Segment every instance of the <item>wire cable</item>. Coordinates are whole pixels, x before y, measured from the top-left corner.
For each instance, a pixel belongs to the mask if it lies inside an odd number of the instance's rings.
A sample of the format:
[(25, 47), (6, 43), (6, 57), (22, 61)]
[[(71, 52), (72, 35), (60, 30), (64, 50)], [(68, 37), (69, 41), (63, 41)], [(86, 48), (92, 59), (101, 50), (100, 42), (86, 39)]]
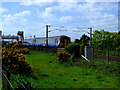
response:
[[(62, 23), (65, 24), (70, 24), (75, 23), (79, 23), (83, 22), (81, 23), (85, 22), (97, 20), (100, 20), (113, 17), (114, 16), (106, 16), (108, 17), (103, 17), (94, 19), (88, 20), (84, 21), (86, 20), (83, 20), (79, 22), (66, 23)], [(115, 16), (116, 16), (116, 15), (115, 14)]]

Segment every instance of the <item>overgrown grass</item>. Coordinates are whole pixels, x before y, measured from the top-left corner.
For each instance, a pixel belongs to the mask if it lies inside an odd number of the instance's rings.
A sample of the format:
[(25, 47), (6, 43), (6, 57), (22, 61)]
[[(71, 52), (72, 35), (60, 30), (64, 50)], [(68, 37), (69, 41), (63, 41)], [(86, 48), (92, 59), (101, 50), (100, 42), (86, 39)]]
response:
[[(61, 64), (57, 61), (56, 60), (56, 56), (55, 54), (41, 53), (36, 51), (32, 51), (29, 55), (25, 55), (26, 59), (34, 68), (33, 72), (31, 74), (27, 75), (14, 75), (28, 88), (118, 88), (120, 85), (118, 81), (119, 77), (120, 62), (110, 62), (110, 64), (107, 64), (105, 60), (93, 59), (90, 63), (82, 59), (80, 59), (76, 62), (68, 62)], [(12, 84), (16, 87), (18, 88), (19, 87), (16, 81), (11, 77)]]

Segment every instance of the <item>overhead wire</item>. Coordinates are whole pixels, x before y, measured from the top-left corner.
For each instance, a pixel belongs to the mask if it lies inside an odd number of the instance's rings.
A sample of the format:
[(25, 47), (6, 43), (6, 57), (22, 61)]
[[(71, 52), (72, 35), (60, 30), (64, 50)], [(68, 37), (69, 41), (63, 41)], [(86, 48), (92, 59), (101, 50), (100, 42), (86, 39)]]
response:
[[(66, 23), (62, 23), (65, 24), (69, 24), (75, 23), (79, 23), (83, 22), (81, 23), (91, 21), (104, 19), (114, 17), (112, 16), (106, 16), (108, 17), (103, 17), (94, 19), (88, 20), (83, 20), (78, 22)], [(116, 15), (115, 14), (115, 16), (116, 16)]]
[[(67, 27), (66, 26), (66, 24), (70, 24), (74, 23), (72, 24), (79, 23), (83, 22), (81, 23), (86, 22), (97, 20), (100, 20), (110, 18), (114, 16), (108, 16), (106, 17), (96, 18), (89, 20), (83, 20), (78, 22), (66, 23), (62, 23), (65, 25), (50, 25), (51, 29), (53, 27), (58, 27), (60, 28), (56, 28), (54, 29), (49, 31), (49, 32), (53, 31), (57, 31), (57, 30), (62, 31), (68, 31), (70, 31), (66, 29), (66, 30), (65, 29), (63, 30), (63, 28)], [(92, 25), (90, 26), (94, 28), (97, 27), (103, 26), (110, 27), (112, 26), (110, 25), (117, 25), (115, 24), (110, 24), (108, 25), (98, 25), (96, 26)], [(84, 28), (88, 28), (89, 26), (85, 27), (78, 27), (83, 29)], [(42, 28), (46, 26), (41, 26), (43, 27), (39, 27)], [(82, 30), (82, 31), (86, 32), (83, 30)], [(116, 15), (115, 14), (115, 16), (116, 16)], [(117, 16), (118, 16), (118, 15), (117, 14)], [(104, 27), (104, 28), (105, 28), (106, 27)], [(61, 29), (61, 28), (62, 28), (62, 29)]]

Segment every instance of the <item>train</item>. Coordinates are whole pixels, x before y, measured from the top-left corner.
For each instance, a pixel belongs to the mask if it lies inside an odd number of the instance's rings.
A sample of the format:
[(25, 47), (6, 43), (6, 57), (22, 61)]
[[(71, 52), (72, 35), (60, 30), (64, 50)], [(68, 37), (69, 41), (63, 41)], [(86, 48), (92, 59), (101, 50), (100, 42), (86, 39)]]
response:
[[(67, 36), (63, 35), (59, 35), (61, 36), (57, 36), (49, 37), (48, 40), (48, 47), (54, 47), (63, 48), (69, 44), (70, 42), (71, 44), (71, 38)], [(34, 46), (43, 47), (41, 46), (45, 47), (46, 45), (46, 38), (44, 37), (39, 37), (35, 38), (36, 37), (29, 39), (25, 39), (22, 44), (25, 46)]]

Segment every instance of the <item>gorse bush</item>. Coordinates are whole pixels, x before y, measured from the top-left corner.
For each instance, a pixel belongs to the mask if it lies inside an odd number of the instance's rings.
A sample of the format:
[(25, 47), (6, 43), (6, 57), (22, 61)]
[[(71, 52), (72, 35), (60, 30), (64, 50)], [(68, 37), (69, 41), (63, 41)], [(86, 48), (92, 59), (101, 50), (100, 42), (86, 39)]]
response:
[(13, 42), (7, 45), (4, 45), (6, 46), (2, 48), (3, 52), (2, 53), (2, 62), (11, 72), (16, 74), (19, 73), (28, 73), (32, 71), (33, 67), (29, 65), (30, 64), (26, 61), (25, 60), (25, 56), (24, 58), (23, 54), (28, 54), (29, 52), (29, 50), (28, 49), (23, 47), (23, 45), (19, 43), (19, 44), (15, 42)]
[(14, 50), (18, 53), (29, 54), (29, 49), (24, 47), (22, 43), (19, 43), (13, 42), (7, 45), (5, 45), (3, 49), (5, 48), (6, 49)]
[(68, 61), (71, 55), (68, 53), (64, 51), (60, 52), (57, 52), (57, 60), (61, 62), (65, 62)]
[(74, 58), (80, 58), (80, 44), (76, 43), (71, 43), (67, 45), (64, 49), (64, 50), (74, 56), (72, 57)]

